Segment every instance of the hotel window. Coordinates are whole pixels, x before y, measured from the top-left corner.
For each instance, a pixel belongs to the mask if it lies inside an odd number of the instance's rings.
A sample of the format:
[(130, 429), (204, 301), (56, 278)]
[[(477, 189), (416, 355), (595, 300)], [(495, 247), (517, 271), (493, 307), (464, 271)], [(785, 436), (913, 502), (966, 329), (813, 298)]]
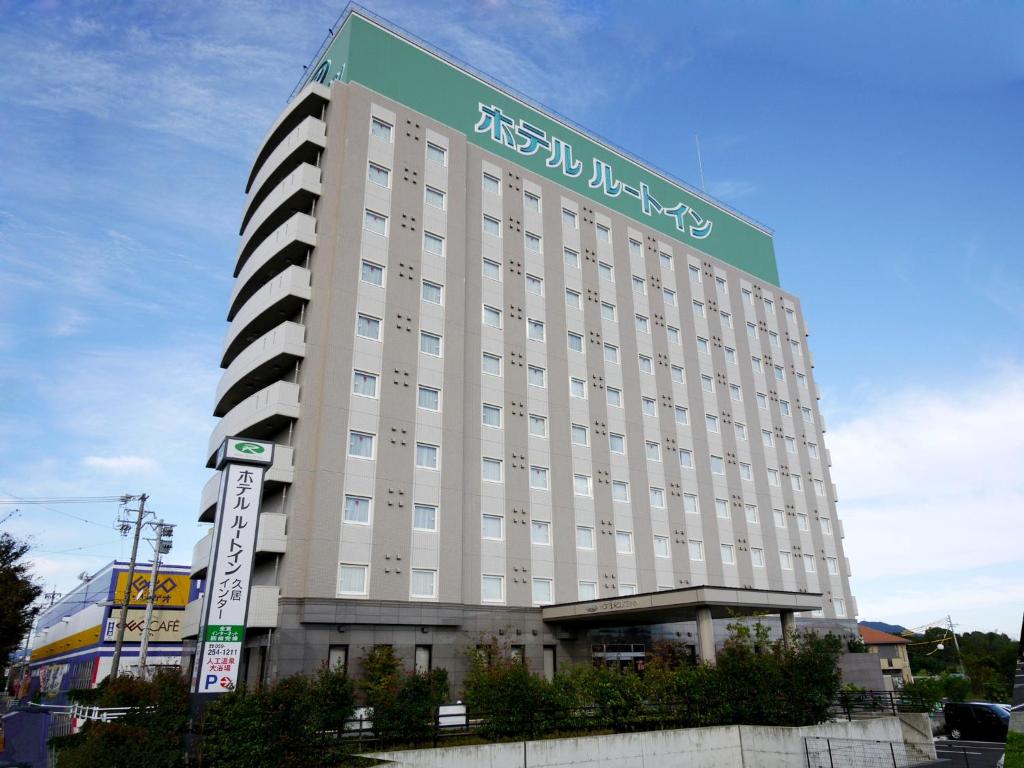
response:
[(787, 320), (795, 323), (796, 318), (795, 317), (795, 310), (789, 307), (785, 307), (785, 311), (787, 316)]
[(481, 526), (482, 538), (490, 540), (503, 540), (503, 517), (496, 515), (483, 514)]
[(688, 551), (690, 560), (699, 562), (704, 560), (703, 542), (699, 540), (688, 540)]
[(437, 357), (441, 357), (442, 353), (442, 341), (441, 336), (423, 331), (421, 331), (420, 338), (420, 351), (425, 354)]
[(574, 230), (578, 228), (578, 218), (576, 213), (564, 208), (562, 210), (562, 221), (564, 226)]
[(764, 445), (770, 447), (774, 447), (774, 437), (773, 433), (769, 430), (762, 430), (762, 437)]
[(584, 380), (574, 377), (570, 379), (570, 395), (575, 398), (586, 399), (586, 385)]
[(734, 427), (736, 439), (740, 441), (747, 441), (747, 429), (745, 424), (739, 423), (735, 423)]
[(646, 458), (651, 461), (661, 462), (661, 452), (659, 443), (652, 441), (646, 441), (645, 444)]
[(748, 463), (740, 462), (739, 466), (741, 479), (745, 481), (752, 481), (753, 479), (752, 465)]
[(759, 521), (757, 506), (752, 504), (744, 505), (746, 521), (753, 524), (757, 524)]
[(377, 394), (377, 382), (378, 378), (375, 374), (359, 371), (354, 371), (353, 380), (353, 394), (367, 397), (376, 398)]
[(501, 229), (500, 222), (496, 219), (487, 215), (483, 215), (483, 233), (497, 237), (501, 237)]
[(724, 475), (724, 461), (723, 457), (712, 455), (710, 458), (710, 465), (712, 474)]
[(363, 524), (369, 524), (370, 520), (370, 498), (351, 495), (346, 495), (344, 502), (343, 520), (348, 523)]
[(750, 306), (753, 307), (754, 305), (754, 301), (752, 292), (748, 289), (742, 289), (742, 293), (744, 301)]
[(804, 422), (809, 424), (813, 422), (811, 409), (807, 407), (801, 407), (801, 411)]
[(531, 466), (530, 471), (530, 487), (539, 490), (548, 490), (549, 486), (549, 471), (547, 467)]
[(417, 395), (417, 404), (419, 408), (432, 411), (439, 411), (440, 403), (440, 389), (419, 385)]
[(705, 375), (701, 375), (701, 380), (702, 390), (705, 392), (710, 393), (714, 392), (713, 378), (709, 376)]
[(801, 346), (799, 342), (794, 340), (790, 340), (790, 344), (792, 353), (796, 356), (802, 356), (802, 351)]
[(484, 258), (482, 264), (482, 273), (484, 277), (497, 281), (501, 281), (501, 266), (498, 262)]
[(598, 267), (599, 277), (610, 282), (614, 282), (614, 274), (612, 266), (604, 262), (599, 262)]
[(665, 304), (669, 306), (677, 306), (677, 299), (676, 292), (670, 289), (666, 288), (663, 289), (664, 299)]
[(524, 208), (531, 211), (540, 212), (541, 208), (541, 200), (539, 196), (529, 192), (524, 192)]
[(445, 149), (435, 144), (428, 142), (426, 146), (427, 155), (427, 159), (432, 162), (442, 166), (446, 166), (446, 159), (447, 153)]
[(500, 195), (501, 189), (499, 178), (487, 173), (483, 173), (483, 180), (482, 184), (484, 192)]
[(807, 513), (797, 513), (798, 530), (803, 531), (809, 531), (809, 519)]
[(668, 341), (675, 344), (681, 344), (680, 330), (673, 326), (666, 326), (666, 330)]
[(785, 514), (783, 510), (773, 509), (773, 516), (775, 527), (782, 528), (786, 528), (786, 523)]
[(531, 523), (531, 543), (541, 545), (551, 545), (550, 522), (533, 520)]
[(528, 339), (544, 342), (545, 338), (545, 324), (541, 321), (533, 319), (527, 319)]
[(546, 417), (534, 414), (529, 414), (529, 435), (545, 438), (547, 437), (547, 419)]
[(697, 300), (693, 300), (692, 304), (694, 313), (697, 317), (704, 318), (705, 316), (705, 305), (701, 302)]
[(732, 328), (732, 317), (729, 313), (724, 311), (720, 311), (720, 317), (722, 325), (727, 328)]
[(502, 327), (502, 315), (501, 310), (485, 305), (483, 307), (483, 323), (488, 326), (499, 329)]
[(443, 286), (426, 280), (422, 281), (421, 297), (423, 301), (434, 304), (441, 305), (443, 302)]
[(777, 469), (768, 469), (767, 473), (769, 485), (776, 487), (780, 487), (780, 478), (779, 473)]
[(632, 284), (634, 293), (641, 295), (646, 295), (646, 284), (644, 279), (638, 276), (634, 275), (632, 277)]
[(372, 459), (374, 456), (374, 434), (350, 430), (348, 455), (352, 457)]
[(633, 550), (632, 543), (632, 533), (627, 531), (616, 531), (615, 536), (616, 552), (620, 554), (632, 554)]
[(502, 482), (502, 461), (499, 459), (484, 457), (482, 459), (482, 479), (491, 482)]
[(794, 438), (790, 436), (785, 436), (784, 439), (787, 453), (796, 453), (796, 442)]
[(365, 595), (367, 592), (367, 577), (368, 565), (344, 564), (340, 564), (339, 585), (339, 593), (343, 594), (358, 595)]
[(483, 373), (496, 376), (501, 376), (501, 356), (483, 352), (481, 360), (481, 369)]
[(799, 387), (806, 390), (808, 388), (806, 375), (797, 372), (796, 376), (798, 383)]
[(664, 536), (654, 536), (654, 546), (655, 556), (658, 557), (667, 558), (671, 556), (670, 553), (669, 538)]
[(627, 502), (629, 501), (629, 489), (628, 482), (624, 481), (612, 481), (613, 499), (614, 501)]
[(712, 414), (706, 414), (706, 425), (709, 432), (719, 433), (719, 421), (718, 417)]
[(694, 468), (692, 451), (685, 449), (679, 449), (679, 462), (681, 467), (690, 469)]
[(827, 570), (828, 574), (836, 576), (839, 575), (838, 559), (834, 557), (826, 557)]
[(656, 416), (656, 404), (654, 398), (642, 397), (641, 400), (643, 414), (649, 416)]
[(596, 582), (579, 581), (578, 586), (578, 601), (587, 601), (596, 599), (597, 595), (597, 586)]
[(741, 402), (742, 398), (741, 389), (739, 385), (731, 384), (729, 386), (730, 395), (730, 399), (736, 402)]
[(604, 351), (604, 357), (605, 361), (618, 364), (619, 360), (618, 347), (607, 343), (605, 343), (603, 347)]
[(722, 561), (723, 564), (730, 565), (735, 563), (734, 552), (734, 546), (730, 544), (722, 544), (720, 545)]
[(763, 369), (761, 357), (753, 356), (752, 355), (751, 360), (753, 370), (758, 373), (763, 373)]
[(588, 475), (576, 474), (574, 477), (574, 495), (587, 497), (591, 496), (591, 479)]
[(639, 372), (647, 374), (653, 374), (653, 362), (651, 357), (641, 354), (638, 357)]
[(818, 447), (816, 443), (807, 442), (807, 446), (808, 452), (810, 457), (814, 459), (819, 459)]
[(699, 514), (699, 506), (698, 497), (694, 494), (684, 494), (683, 499), (683, 507), (685, 513), (695, 514)]
[(528, 366), (528, 385), (542, 388), (546, 387), (546, 372), (544, 368), (533, 366)]
[(765, 563), (764, 550), (761, 548), (753, 548), (750, 549), (752, 565), (754, 567), (765, 567)]
[(699, 267), (692, 265), (688, 265), (688, 271), (691, 281), (695, 283), (701, 283), (701, 271)]
[(543, 279), (527, 273), (526, 278), (526, 289), (528, 293), (539, 296), (543, 296)]
[(594, 528), (586, 526), (576, 526), (576, 546), (580, 549), (590, 550), (594, 549)]
[(716, 284), (716, 287), (720, 294), (724, 295), (728, 295), (728, 286), (726, 281), (724, 278), (716, 276), (715, 280)]
[(531, 252), (540, 253), (542, 249), (541, 246), (541, 236), (529, 232), (525, 232), (525, 244), (526, 250)]
[(782, 399), (781, 398), (779, 402), (780, 408), (780, 412), (785, 416), (791, 416), (791, 409), (789, 401)]
[(757, 340), (758, 336), (757, 327), (754, 323), (746, 323), (748, 336), (751, 340)]
[(565, 296), (566, 294), (566, 306), (571, 309), (582, 310), (581, 294), (578, 292), (571, 289), (566, 289)]
[(445, 209), (445, 192), (429, 186), (425, 187), (425, 204), (428, 206), (443, 210)]
[(583, 338), (580, 334), (572, 332), (568, 332), (568, 345), (569, 349), (575, 352), (582, 353), (583, 351)]
[(846, 618), (846, 611), (845, 600), (842, 598), (833, 598), (832, 601), (836, 617), (839, 618)]
[(770, 346), (776, 348), (780, 347), (779, 337), (777, 333), (773, 331), (768, 332), (770, 342)]
[(383, 215), (367, 209), (364, 213), (364, 229), (370, 232), (384, 236), (387, 234), (387, 217)]
[(790, 552), (786, 551), (780, 551), (780, 563), (782, 570), (792, 570), (792, 557)]
[(381, 139), (390, 143), (392, 136), (392, 125), (376, 117), (371, 117), (371, 135)]
[(620, 583), (618, 590), (618, 596), (631, 596), (637, 594), (637, 588), (635, 584)]
[(444, 256), (444, 239), (436, 234), (424, 232), (424, 251), (430, 254), (442, 257)]
[(601, 315), (604, 320), (615, 321), (616, 319), (616, 309), (614, 305), (606, 302), (602, 302), (601, 307)]
[(681, 366), (671, 365), (671, 378), (673, 382), (680, 384), (684, 384), (684, 370)]
[(756, 399), (758, 407), (761, 409), (768, 410), (768, 405), (767, 396), (763, 393), (756, 393)]
[(432, 598), (436, 597), (436, 581), (437, 571), (428, 569), (411, 569), (410, 588), (410, 596), (416, 598)]
[(606, 398), (608, 406), (620, 408), (622, 407), (622, 395), (621, 390), (613, 387), (606, 388), (607, 396)]
[(710, 347), (708, 339), (697, 336), (697, 344), (698, 350), (701, 354), (710, 355)]
[(775, 365), (774, 370), (775, 379), (779, 381), (784, 381), (785, 379), (784, 370), (781, 366)]
[(821, 517), (820, 522), (823, 534), (828, 535), (832, 535), (832, 528), (831, 523), (829, 518), (825, 517)]
[(415, 530), (426, 531), (438, 531), (438, 510), (437, 506), (425, 504), (414, 504), (414, 511), (413, 526)]
[(641, 242), (636, 240), (632, 238), (628, 238), (628, 247), (630, 255), (634, 257), (642, 257), (642, 246)]
[(501, 428), (501, 421), (502, 411), (501, 406), (484, 403), (482, 406), (482, 425), (498, 428)]
[(601, 242), (610, 243), (610, 231), (608, 227), (597, 223), (596, 228), (597, 241)]
[(651, 506), (657, 508), (665, 508), (665, 493), (664, 489), (656, 487), (650, 487), (649, 490)]
[(385, 188), (390, 188), (390, 173), (389, 169), (371, 162), (370, 161), (368, 169), (368, 179), (370, 182)]
[(671, 255), (664, 252), (660, 252), (659, 255), (660, 262), (662, 267), (667, 270), (673, 270), (674, 268), (673, 259)]
[(482, 575), (481, 598), (483, 602), (504, 602), (504, 577), (500, 575)]
[(532, 592), (533, 604), (538, 605), (552, 604), (553, 600), (552, 580), (544, 578), (532, 578)]
[(677, 424), (684, 425), (688, 425), (688, 413), (687, 408), (680, 406), (675, 406), (674, 410), (675, 412), (675, 420)]
[(421, 468), (435, 470), (439, 469), (439, 446), (425, 443), (416, 443), (416, 467)]
[(763, 300), (765, 308), (767, 314), (775, 315), (775, 305), (773, 299), (764, 298)]
[(571, 440), (572, 444), (583, 446), (588, 446), (589, 442), (588, 437), (588, 432), (587, 427), (576, 424), (571, 424)]
[(728, 501), (724, 499), (717, 499), (716, 497), (715, 502), (716, 517), (723, 519), (728, 519), (730, 518)]
[(580, 267), (579, 253), (566, 247), (563, 251), (565, 265), (569, 267), (578, 268)]
[(814, 484), (815, 494), (819, 496), (825, 496), (825, 486), (823, 481), (819, 479), (814, 479), (813, 482)]
[(625, 440), (623, 435), (615, 433), (609, 433), (609, 448), (610, 452), (620, 454), (625, 454), (626, 450), (625, 445)]
[(728, 364), (736, 364), (737, 360), (736, 354), (736, 350), (729, 347), (725, 347), (724, 350), (725, 355), (725, 359)]
[(645, 316), (638, 314), (635, 317), (636, 330), (642, 333), (649, 334), (650, 332), (649, 319)]

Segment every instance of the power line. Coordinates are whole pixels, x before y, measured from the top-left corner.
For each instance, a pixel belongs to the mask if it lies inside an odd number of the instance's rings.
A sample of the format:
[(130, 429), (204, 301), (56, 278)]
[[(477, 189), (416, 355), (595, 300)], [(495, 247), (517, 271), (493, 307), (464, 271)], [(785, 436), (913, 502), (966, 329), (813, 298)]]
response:
[(0, 504), (34, 505), (69, 504), (101, 503), (120, 502), (127, 500), (125, 496), (90, 496), (68, 497), (43, 497), (31, 498), (15, 497), (10, 494), (4, 494), (9, 498), (0, 498)]

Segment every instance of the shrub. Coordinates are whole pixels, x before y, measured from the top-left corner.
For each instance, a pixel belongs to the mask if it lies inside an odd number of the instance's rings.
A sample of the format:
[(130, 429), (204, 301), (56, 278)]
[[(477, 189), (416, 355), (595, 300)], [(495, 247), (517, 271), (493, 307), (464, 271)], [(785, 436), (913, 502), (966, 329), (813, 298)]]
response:
[(374, 733), (386, 743), (413, 743), (431, 738), (436, 720), (437, 709), (448, 697), (449, 689), (446, 669), (437, 669), (425, 674), (404, 671), (392, 648), (387, 646), (377, 646), (371, 650), (363, 660), (364, 679), (361, 685), (366, 704), (372, 708), (372, 721)]

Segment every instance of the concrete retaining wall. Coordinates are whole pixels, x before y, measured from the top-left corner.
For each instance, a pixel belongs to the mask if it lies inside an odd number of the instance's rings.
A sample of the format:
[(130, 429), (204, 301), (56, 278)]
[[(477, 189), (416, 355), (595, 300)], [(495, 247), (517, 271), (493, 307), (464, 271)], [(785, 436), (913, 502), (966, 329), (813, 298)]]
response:
[(411, 768), (524, 768), (662, 768), (682, 764), (689, 768), (712, 768), (726, 766), (742, 766), (746, 768), (786, 768), (805, 765), (804, 737), (812, 737), (897, 742), (904, 740), (900, 719), (889, 717), (795, 728), (748, 726), (730, 726), (594, 736), (575, 738), (376, 753), (369, 756)]

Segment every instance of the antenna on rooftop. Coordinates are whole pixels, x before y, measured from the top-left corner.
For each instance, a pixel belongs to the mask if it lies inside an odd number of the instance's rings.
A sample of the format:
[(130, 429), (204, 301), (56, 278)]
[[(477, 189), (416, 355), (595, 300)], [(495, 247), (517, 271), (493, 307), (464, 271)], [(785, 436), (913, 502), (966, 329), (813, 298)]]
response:
[(699, 140), (699, 135), (695, 134), (695, 140), (699, 171), (700, 186), (702, 191), (706, 191), (705, 186), (702, 158), (701, 150)]

